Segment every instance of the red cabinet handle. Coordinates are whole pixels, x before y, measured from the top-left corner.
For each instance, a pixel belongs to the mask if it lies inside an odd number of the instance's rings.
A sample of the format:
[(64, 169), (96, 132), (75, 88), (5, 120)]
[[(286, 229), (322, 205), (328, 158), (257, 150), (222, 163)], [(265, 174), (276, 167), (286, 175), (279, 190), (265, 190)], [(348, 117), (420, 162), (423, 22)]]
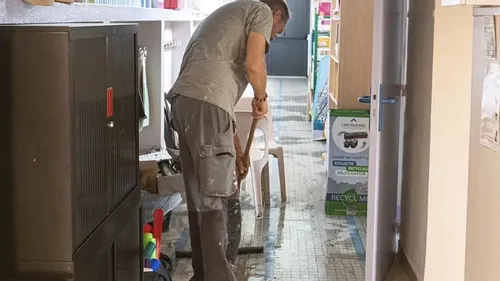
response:
[(112, 87), (108, 87), (106, 93), (106, 112), (107, 118), (108, 118), (112, 117), (114, 113), (113, 110), (114, 110), (113, 105), (113, 89)]

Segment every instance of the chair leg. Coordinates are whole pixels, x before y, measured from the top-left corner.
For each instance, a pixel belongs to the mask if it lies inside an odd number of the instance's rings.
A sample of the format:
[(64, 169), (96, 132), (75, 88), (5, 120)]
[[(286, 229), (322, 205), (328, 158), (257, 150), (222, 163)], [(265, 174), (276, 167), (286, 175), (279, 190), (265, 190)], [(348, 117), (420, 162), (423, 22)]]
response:
[(263, 199), (264, 206), (270, 206), (270, 180), (269, 165), (269, 161), (263, 168), (261, 176), (262, 195)]
[(261, 179), (261, 173), (258, 173), (254, 167), (251, 171), (252, 175), (252, 181), (254, 196), (255, 211), (257, 218), (261, 218), (263, 214), (264, 208), (263, 196), (262, 191), (262, 183), (261, 181), (257, 181), (257, 179)]
[(278, 147), (278, 156), (277, 154), (278, 162), (279, 176), (281, 192), (281, 200), (282, 202), (286, 202), (287, 198), (286, 188), (286, 184), (284, 160), (284, 154), (283, 149), (282, 147)]

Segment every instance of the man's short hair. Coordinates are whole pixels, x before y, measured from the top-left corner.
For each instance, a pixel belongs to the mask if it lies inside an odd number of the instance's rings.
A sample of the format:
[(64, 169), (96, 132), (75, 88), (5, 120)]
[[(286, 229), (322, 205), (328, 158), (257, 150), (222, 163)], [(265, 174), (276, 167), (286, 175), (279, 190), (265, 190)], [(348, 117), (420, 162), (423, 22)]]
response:
[(280, 10), (282, 13), (282, 17), (285, 22), (288, 22), (291, 16), (291, 14), (287, 2), (286, 4), (286, 0), (260, 0), (260, 2), (262, 2), (266, 4), (270, 7), (273, 12), (277, 10)]

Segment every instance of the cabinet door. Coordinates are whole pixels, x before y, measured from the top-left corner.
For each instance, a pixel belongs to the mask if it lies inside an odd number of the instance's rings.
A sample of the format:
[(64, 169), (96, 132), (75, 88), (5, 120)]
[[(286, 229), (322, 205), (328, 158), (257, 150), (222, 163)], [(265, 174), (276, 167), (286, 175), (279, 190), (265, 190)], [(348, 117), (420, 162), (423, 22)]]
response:
[(73, 193), (74, 215), (73, 230), (75, 248), (79, 246), (97, 227), (109, 213), (108, 163), (108, 154), (110, 150), (108, 143), (108, 129), (106, 121), (106, 100), (105, 96), (106, 88), (106, 38), (101, 38), (71, 41), (70, 54), (71, 62), (70, 69), (72, 80), (71, 86), (73, 90), (73, 118), (72, 122), (73, 128), (72, 136), (73, 140)]
[(108, 38), (107, 62), (107, 71), (106, 75), (107, 89), (107, 114), (108, 124), (110, 128), (108, 136), (111, 149), (109, 155), (110, 159), (109, 163), (110, 189), (112, 191), (111, 200), (113, 206), (117, 206), (125, 197), (138, 183), (138, 173), (137, 169), (138, 165), (138, 128), (137, 105), (137, 60), (136, 39), (134, 35), (122, 35), (118, 36), (113, 36)]
[(137, 209), (135, 214), (122, 231), (115, 242), (114, 246), (115, 250), (115, 280), (120, 281), (140, 281), (144, 278), (141, 278), (143, 273), (142, 244), (143, 225), (141, 221), (142, 212)]

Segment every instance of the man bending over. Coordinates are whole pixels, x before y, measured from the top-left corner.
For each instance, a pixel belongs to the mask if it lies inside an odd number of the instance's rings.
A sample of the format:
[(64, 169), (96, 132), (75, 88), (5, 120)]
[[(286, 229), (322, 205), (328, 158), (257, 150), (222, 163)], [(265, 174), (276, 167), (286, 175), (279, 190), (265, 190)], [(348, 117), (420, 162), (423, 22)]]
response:
[(228, 243), (227, 212), (229, 198), (236, 198), (239, 192), (232, 183), (236, 167), (236, 177), (245, 178), (249, 167), (249, 159), (243, 159), (243, 153), (238, 137), (235, 133), (236, 122), (234, 108), (249, 82), (253, 88), (255, 97), (252, 102), (254, 118), (262, 118), (268, 111), (266, 87), (267, 78), (265, 56), (271, 40), (283, 31), (290, 16), (288, 6), (284, 0), (237, 0), (221, 7), (208, 16), (200, 25), (192, 36), (184, 55), (179, 76), (166, 98), (172, 105), (173, 126), (179, 135), (179, 147), (186, 191), (194, 275), (191, 281), (237, 281), (230, 262), (234, 257), (225, 256)]

